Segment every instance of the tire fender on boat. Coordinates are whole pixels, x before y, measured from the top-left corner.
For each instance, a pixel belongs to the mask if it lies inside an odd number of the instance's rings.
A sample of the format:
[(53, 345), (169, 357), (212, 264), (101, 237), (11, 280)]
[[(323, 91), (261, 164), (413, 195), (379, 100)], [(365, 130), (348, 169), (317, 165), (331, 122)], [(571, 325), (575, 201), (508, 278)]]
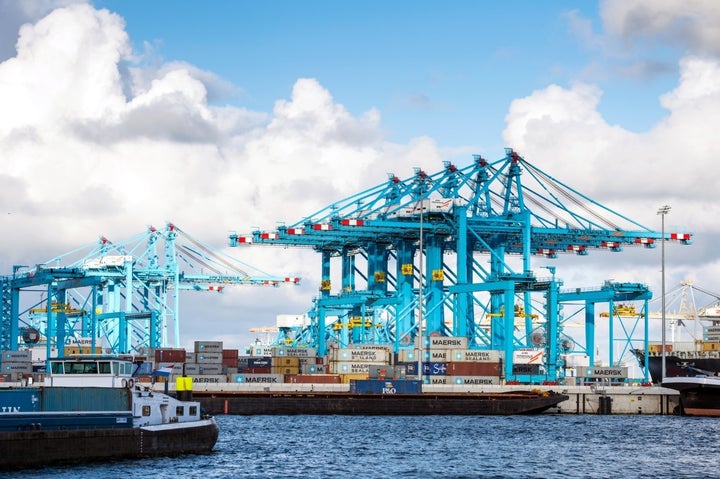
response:
[(133, 379), (129, 379), (127, 382), (127, 387), (130, 389), (132, 389), (134, 385), (134, 381)]

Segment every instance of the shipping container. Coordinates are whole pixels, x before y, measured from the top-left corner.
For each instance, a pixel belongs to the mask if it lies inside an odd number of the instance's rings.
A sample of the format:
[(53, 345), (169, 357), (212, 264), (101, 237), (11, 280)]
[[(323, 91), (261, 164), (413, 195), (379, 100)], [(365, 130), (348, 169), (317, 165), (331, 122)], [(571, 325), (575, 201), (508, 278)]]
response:
[(221, 364), (223, 361), (223, 357), (221, 352), (204, 352), (202, 353), (198, 352), (195, 356), (195, 363), (200, 364)]
[(431, 349), (423, 351), (423, 360), (427, 362), (447, 362), (451, 360), (453, 350), (439, 349)]
[(32, 362), (32, 350), (6, 350), (2, 352), (2, 357), (0, 360), (0, 362), (8, 361), (11, 362)]
[(188, 363), (195, 363), (196, 361), (196, 354), (193, 350), (193, 352), (188, 351), (187, 353), (186, 351), (186, 358), (185, 362)]
[(422, 362), (423, 371), (423, 375), (446, 375), (447, 367), (447, 363), (441, 362), (433, 363), (435, 362)]
[(193, 383), (198, 384), (220, 384), (228, 382), (227, 375), (191, 375)]
[(34, 388), (26, 388), (24, 389), (4, 389), (0, 390), (0, 413), (18, 413), (35, 412), (40, 411), (41, 404), (40, 401), (40, 389)]
[(513, 351), (513, 364), (541, 364), (543, 361), (544, 349), (522, 349)]
[(185, 375), (223, 375), (227, 374), (227, 368), (222, 364), (204, 364), (197, 363), (193, 364), (185, 364)]
[(357, 394), (385, 394), (389, 395), (400, 394), (418, 394), (422, 392), (422, 385), (420, 381), (414, 380), (392, 380), (369, 379), (365, 380), (350, 380), (350, 392)]
[(327, 373), (328, 369), (327, 365), (317, 364), (306, 364), (301, 366), (300, 371), (303, 374), (323, 374)]
[(261, 367), (263, 368), (272, 366), (272, 357), (249, 357), (248, 360), (248, 367), (254, 368)]
[(132, 393), (128, 388), (71, 387), (47, 387), (42, 389), (41, 398), (41, 410), (47, 412), (70, 411), (131, 411)]
[(83, 355), (89, 355), (93, 354), (98, 355), (102, 354), (102, 347), (96, 346), (94, 349), (88, 346), (87, 347), (69, 346), (65, 346), (63, 349), (64, 356)]
[(299, 367), (272, 366), (271, 370), (271, 374), (280, 374), (284, 375), (295, 374), (299, 374), (300, 370)]
[(277, 346), (272, 348), (271, 349), (271, 356), (278, 357), (291, 357), (302, 358), (317, 357), (317, 350), (314, 348), (294, 348)]
[(391, 366), (393, 365), (370, 365), (369, 370), (369, 377), (372, 379), (404, 379), (406, 376), (406, 370), (405, 366), (399, 365)]
[(352, 362), (333, 362), (328, 366), (330, 367), (329, 371), (333, 374), (363, 374), (366, 378), (369, 374), (370, 363)]
[(298, 357), (272, 357), (272, 367), (299, 367), (300, 362)]
[(358, 362), (380, 364), (389, 364), (390, 354), (387, 348), (360, 348), (338, 349), (332, 349), (330, 352), (330, 357), (332, 361), (341, 362)]
[(425, 344), (427, 348), (434, 349), (468, 349), (468, 341), (467, 337), (436, 336), (431, 336), (425, 339)]
[(27, 361), (19, 362), (3, 361), (1, 368), (1, 372), (4, 374), (33, 374), (33, 368), (32, 363)]
[(271, 384), (282, 384), (284, 381), (284, 375), (280, 374), (246, 374), (241, 373), (229, 376), (229, 381), (234, 383), (270, 385)]
[(446, 374), (449, 376), (499, 376), (501, 368), (501, 363), (477, 362), (453, 362), (451, 363), (447, 363), (447, 370)]
[(273, 347), (267, 346), (253, 346), (250, 351), (250, 356), (261, 357), (269, 357), (273, 356)]
[(211, 352), (216, 353), (222, 353), (223, 347), (223, 341), (194, 341), (194, 353), (209, 353)]
[(223, 359), (233, 359), (237, 360), (239, 357), (239, 351), (236, 349), (223, 349), (222, 351), (222, 355)]
[(241, 374), (270, 374), (272, 368), (270, 367), (248, 367), (238, 372)]
[(514, 364), (512, 368), (512, 375), (540, 375), (540, 364)]
[(183, 363), (187, 362), (187, 354), (185, 349), (169, 348), (164, 348), (160, 349), (156, 349), (154, 352), (154, 357), (155, 363)]
[(455, 386), (462, 385), (500, 385), (500, 378), (492, 376), (488, 377), (452, 376), (427, 376), (423, 378), (423, 384), (440, 385), (451, 385)]
[(369, 379), (368, 378), (366, 374), (354, 373), (351, 373), (347, 374), (341, 374), (339, 375), (340, 379), (340, 382), (344, 384), (351, 384), (349, 383), (353, 380), (365, 379)]
[(456, 350), (452, 351), (451, 360), (453, 362), (499, 362), (503, 356), (503, 352), (496, 350), (471, 350), (466, 349), (462, 350)]
[(293, 375), (285, 375), (285, 383), (303, 383), (326, 384), (336, 384), (340, 383), (340, 376), (332, 374), (297, 374)]
[(238, 369), (238, 358), (223, 358), (222, 363), (225, 367), (225, 368), (229, 370), (232, 369)]

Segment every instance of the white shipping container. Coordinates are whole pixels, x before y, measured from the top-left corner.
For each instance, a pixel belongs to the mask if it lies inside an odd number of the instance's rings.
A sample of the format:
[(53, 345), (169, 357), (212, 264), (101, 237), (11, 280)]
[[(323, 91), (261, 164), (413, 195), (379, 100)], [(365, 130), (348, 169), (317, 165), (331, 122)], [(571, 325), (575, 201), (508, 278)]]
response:
[(346, 362), (330, 362), (330, 374), (368, 374), (369, 376), (370, 363)]
[(513, 364), (543, 364), (543, 356), (544, 350), (540, 349), (521, 349), (513, 352)]
[(273, 352), (274, 348), (269, 346), (254, 346), (251, 350), (250, 356), (257, 357), (267, 357), (276, 356)]
[(468, 349), (468, 341), (467, 337), (436, 336), (431, 336), (425, 340), (426, 346), (431, 349)]
[(0, 362), (10, 361), (8, 362), (32, 362), (32, 351), (28, 349), (29, 350), (6, 350), (2, 352), (2, 357), (0, 360)]
[(500, 378), (497, 376), (453, 376), (447, 378), (452, 380), (452, 384), (459, 385), (500, 385)]
[(193, 383), (202, 384), (221, 384), (227, 382), (227, 375), (191, 375)]
[(317, 357), (317, 350), (314, 348), (298, 348), (276, 347), (271, 348), (271, 352), (270, 356), (277, 357), (295, 357), (302, 358)]
[(186, 358), (185, 362), (188, 363), (195, 363), (196, 361), (196, 356), (195, 352), (186, 352)]
[(385, 364), (389, 363), (390, 355), (389, 351), (384, 348), (355, 348), (351, 349), (332, 349), (330, 356), (332, 361), (349, 362), (347, 361), (381, 364)]
[(452, 350), (452, 362), (488, 362), (497, 363), (503, 358), (503, 352), (498, 350)]
[(284, 383), (284, 374), (236, 374), (228, 376), (229, 382), (236, 383), (259, 384), (263, 385), (278, 384)]
[(452, 361), (451, 357), (452, 350), (438, 349), (432, 349), (423, 351), (423, 361), (430, 362), (447, 362)]

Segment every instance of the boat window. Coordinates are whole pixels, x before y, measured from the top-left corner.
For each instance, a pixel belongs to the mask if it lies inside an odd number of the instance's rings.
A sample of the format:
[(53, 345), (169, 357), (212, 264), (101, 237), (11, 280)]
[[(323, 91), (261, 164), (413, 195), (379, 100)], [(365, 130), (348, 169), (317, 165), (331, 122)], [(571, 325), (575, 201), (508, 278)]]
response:
[(151, 414), (151, 407), (148, 405), (144, 405), (142, 408), (142, 415), (145, 416), (150, 416)]
[(176, 416), (184, 416), (184, 406), (177, 406), (176, 409)]
[(60, 361), (54, 361), (52, 362), (51, 363), (51, 373), (54, 374), (64, 374), (64, 363)]
[(197, 416), (197, 406), (190, 406), (189, 409), (189, 415), (192, 416)]
[(104, 374), (109, 374), (111, 373), (111, 369), (110, 362), (106, 361), (103, 361), (98, 363), (99, 367), (99, 373)]

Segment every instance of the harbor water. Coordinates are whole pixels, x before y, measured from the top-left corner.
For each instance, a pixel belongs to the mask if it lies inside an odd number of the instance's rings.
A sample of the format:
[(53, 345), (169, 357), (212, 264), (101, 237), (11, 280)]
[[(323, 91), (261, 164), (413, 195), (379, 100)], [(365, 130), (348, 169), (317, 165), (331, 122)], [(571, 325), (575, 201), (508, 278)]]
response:
[(139, 477), (156, 479), (227, 478), (287, 478), (310, 479), (333, 478), (635, 478), (720, 478), (720, 419), (641, 415), (635, 416), (565, 415), (545, 414), (536, 416), (471, 417), (467, 416), (393, 417), (314, 416), (219, 416), (220, 437), (213, 453), (208, 455), (120, 461), (111, 463), (49, 468), (0, 474), (4, 478), (118, 478)]

